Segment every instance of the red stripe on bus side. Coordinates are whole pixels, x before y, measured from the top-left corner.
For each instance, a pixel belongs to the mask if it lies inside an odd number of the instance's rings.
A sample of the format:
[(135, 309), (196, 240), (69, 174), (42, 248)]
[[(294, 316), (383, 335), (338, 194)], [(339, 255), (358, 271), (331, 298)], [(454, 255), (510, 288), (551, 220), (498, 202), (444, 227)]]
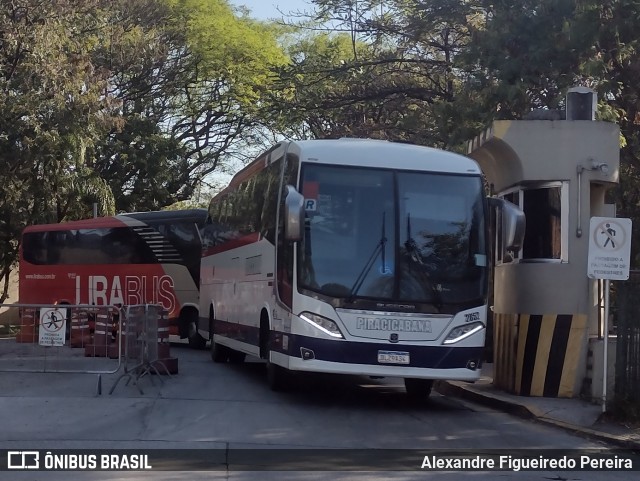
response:
[(27, 226), (23, 231), (23, 233), (37, 232), (62, 231), (85, 229), (93, 229), (115, 227), (124, 227), (127, 225), (115, 217), (99, 217), (101, 218), (89, 219), (85, 219), (76, 221), (72, 221), (55, 224), (42, 224)]

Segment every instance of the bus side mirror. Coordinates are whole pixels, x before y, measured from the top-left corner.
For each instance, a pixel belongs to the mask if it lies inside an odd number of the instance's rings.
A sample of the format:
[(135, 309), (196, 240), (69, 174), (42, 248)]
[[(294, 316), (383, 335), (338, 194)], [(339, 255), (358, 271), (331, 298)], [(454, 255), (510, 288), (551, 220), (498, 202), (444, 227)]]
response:
[(299, 241), (303, 238), (304, 215), (304, 198), (292, 185), (286, 185), (286, 195), (284, 205), (284, 234), (285, 240), (293, 242)]
[(522, 248), (524, 238), (526, 223), (525, 214), (519, 207), (504, 199), (498, 198), (489, 198), (489, 206), (498, 208), (500, 212), (502, 221), (502, 233), (503, 245), (506, 251), (517, 252)]

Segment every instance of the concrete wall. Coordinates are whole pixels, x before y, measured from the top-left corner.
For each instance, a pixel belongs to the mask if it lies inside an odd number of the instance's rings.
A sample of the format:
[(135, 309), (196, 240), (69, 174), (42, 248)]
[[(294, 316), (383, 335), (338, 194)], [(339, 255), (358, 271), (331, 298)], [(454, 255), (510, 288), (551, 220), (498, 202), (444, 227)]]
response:
[(478, 162), (494, 190), (497, 193), (524, 182), (537, 181), (551, 181), (576, 179), (577, 166), (580, 162), (586, 168), (590, 168), (592, 163), (608, 162), (610, 171), (605, 175), (598, 171), (589, 171), (585, 174), (595, 181), (617, 183), (619, 174), (619, 157), (620, 139), (618, 126), (609, 122), (586, 121), (555, 121), (534, 120), (530, 121), (497, 121), (484, 133), (469, 144), (468, 154)]

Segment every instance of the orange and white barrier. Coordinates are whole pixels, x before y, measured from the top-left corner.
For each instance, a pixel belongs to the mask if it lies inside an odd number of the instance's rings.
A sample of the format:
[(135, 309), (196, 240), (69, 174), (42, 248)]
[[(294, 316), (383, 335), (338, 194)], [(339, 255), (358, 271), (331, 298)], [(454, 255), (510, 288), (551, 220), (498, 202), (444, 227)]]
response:
[(160, 310), (160, 314), (158, 319), (157, 340), (157, 360), (151, 363), (160, 374), (178, 374), (178, 359), (171, 356), (169, 339), (170, 333), (170, 326), (168, 312), (165, 308)]
[(81, 348), (91, 343), (91, 337), (89, 321), (89, 315), (87, 310), (81, 310), (73, 309), (71, 315), (71, 321), (69, 341), (69, 346), (76, 348)]
[(95, 326), (92, 342), (85, 346), (85, 357), (108, 357), (108, 350), (112, 340), (111, 334), (112, 322), (110, 313), (104, 309), (99, 309), (96, 315)]
[(35, 308), (22, 308), (19, 315), (20, 319), (20, 329), (16, 336), (16, 343), (38, 343), (39, 335), (38, 331), (39, 321), (37, 317), (37, 312)]

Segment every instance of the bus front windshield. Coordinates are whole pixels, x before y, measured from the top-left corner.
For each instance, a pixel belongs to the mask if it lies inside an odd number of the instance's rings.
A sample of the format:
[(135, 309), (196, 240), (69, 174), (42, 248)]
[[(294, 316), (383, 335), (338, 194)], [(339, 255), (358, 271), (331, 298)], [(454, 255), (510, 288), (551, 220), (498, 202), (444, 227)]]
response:
[(334, 299), (430, 304), (435, 312), (446, 312), (464, 305), (483, 302), (486, 291), (487, 259), (486, 254), (482, 180), (475, 176), (322, 165), (313, 164), (302, 168), (301, 191), (305, 198), (305, 237), (298, 247), (298, 287)]

